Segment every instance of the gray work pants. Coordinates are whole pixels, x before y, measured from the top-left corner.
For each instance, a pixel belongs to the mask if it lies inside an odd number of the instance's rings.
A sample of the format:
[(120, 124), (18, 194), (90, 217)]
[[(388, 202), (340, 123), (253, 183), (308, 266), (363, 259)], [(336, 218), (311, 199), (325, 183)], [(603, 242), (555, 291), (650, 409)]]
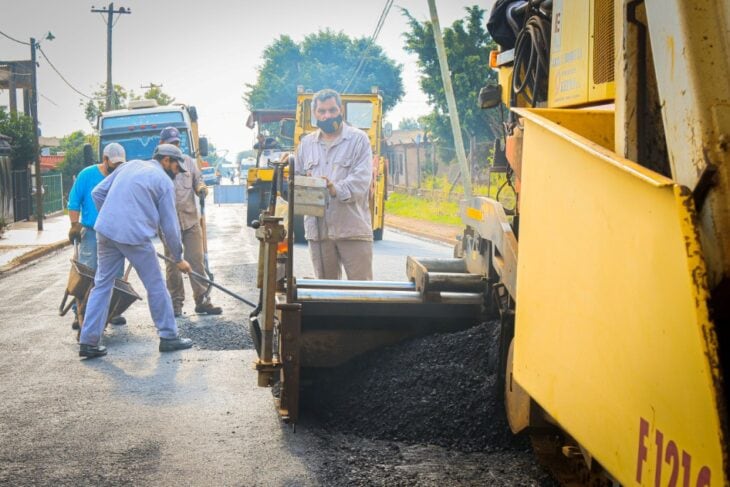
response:
[(309, 240), (309, 250), (317, 279), (341, 279), (343, 266), (348, 280), (372, 280), (372, 241), (358, 240), (325, 240), (319, 241)]
[(89, 296), (79, 343), (90, 345), (98, 345), (105, 326), (117, 271), (126, 258), (135, 269), (147, 292), (147, 297), (152, 318), (161, 338), (176, 338), (178, 331), (169, 294), (165, 287), (155, 249), (151, 241), (138, 245), (123, 244), (107, 238), (97, 232), (98, 265), (95, 277), (95, 284)]
[[(202, 228), (197, 222), (194, 226), (185, 230), (181, 230), (181, 234), (184, 252), (182, 257), (191, 265), (192, 271), (205, 276)], [(166, 276), (167, 288), (171, 296), (174, 308), (182, 308), (185, 296), (182, 274), (174, 263), (166, 262)], [(207, 289), (207, 285), (191, 276), (189, 279), (196, 304), (202, 304), (205, 300), (204, 295)], [(171, 257), (167, 247), (165, 247), (165, 255)]]

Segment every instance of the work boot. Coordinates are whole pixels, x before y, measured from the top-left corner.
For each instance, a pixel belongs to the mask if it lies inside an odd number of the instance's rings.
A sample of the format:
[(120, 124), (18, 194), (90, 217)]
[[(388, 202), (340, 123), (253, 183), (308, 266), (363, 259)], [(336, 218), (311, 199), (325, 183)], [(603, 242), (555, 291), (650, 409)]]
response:
[(126, 325), (127, 323), (126, 318), (122, 317), (124, 316), (118, 315), (120, 316), (115, 316), (110, 319), (110, 324), (119, 326), (122, 325)]
[(183, 313), (182, 310), (182, 303), (178, 304), (177, 303), (173, 303), (173, 307), (174, 317), (177, 318), (181, 317)]
[(204, 302), (196, 305), (195, 310), (196, 313), (211, 315), (220, 315), (222, 312), (222, 308), (215, 306), (208, 300)]
[(162, 352), (169, 352), (179, 350), (188, 349), (192, 347), (193, 343), (192, 339), (184, 338), (179, 337), (173, 338), (160, 338), (159, 351)]
[(80, 344), (79, 355), (80, 357), (93, 358), (104, 356), (107, 354), (107, 350), (105, 346), (101, 345), (96, 345)]

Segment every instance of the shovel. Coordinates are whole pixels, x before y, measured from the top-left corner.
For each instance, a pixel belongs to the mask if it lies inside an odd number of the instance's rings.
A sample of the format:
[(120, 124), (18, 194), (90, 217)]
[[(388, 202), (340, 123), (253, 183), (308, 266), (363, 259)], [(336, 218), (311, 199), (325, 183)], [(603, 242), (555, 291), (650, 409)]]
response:
[[(210, 281), (214, 281), (214, 276), (209, 267), (208, 255), (207, 240), (207, 231), (205, 211), (205, 195), (201, 195), (199, 199), (201, 211), (200, 223), (202, 232), (203, 239), (202, 241), (203, 245), (204, 261), (204, 269), (207, 276)], [(204, 294), (206, 297), (210, 294), (211, 288), (209, 284), (208, 288)]]
[[(243, 297), (203, 276), (191, 270), (189, 273), (191, 276), (216, 288), (254, 308), (258, 307), (257, 305)], [(169, 263), (176, 264), (175, 261), (162, 254), (158, 252), (157, 256), (162, 259)]]

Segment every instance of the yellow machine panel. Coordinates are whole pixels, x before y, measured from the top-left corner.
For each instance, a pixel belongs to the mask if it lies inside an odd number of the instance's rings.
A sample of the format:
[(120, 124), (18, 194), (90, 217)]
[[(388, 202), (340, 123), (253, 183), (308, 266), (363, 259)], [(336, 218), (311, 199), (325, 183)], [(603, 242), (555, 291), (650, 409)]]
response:
[[(513, 367), (515, 380), (581, 445), (624, 485), (657, 485), (726, 486), (724, 469), (725, 441), (722, 437), (717, 396), (720, 388), (715, 331), (708, 315), (706, 273), (694, 223), (694, 211), (691, 194), (672, 181), (620, 157), (606, 146), (610, 139), (596, 136), (601, 130), (613, 131), (611, 118), (582, 110), (573, 111), (516, 109), (525, 122), (522, 174), (521, 213)], [(582, 131), (586, 138), (566, 128)]]
[(550, 55), (550, 68), (548, 90), (548, 107), (565, 107), (610, 100), (614, 97), (613, 0), (570, 1), (570, 15), (566, 17), (564, 6), (565, 0), (556, 0), (553, 4)]

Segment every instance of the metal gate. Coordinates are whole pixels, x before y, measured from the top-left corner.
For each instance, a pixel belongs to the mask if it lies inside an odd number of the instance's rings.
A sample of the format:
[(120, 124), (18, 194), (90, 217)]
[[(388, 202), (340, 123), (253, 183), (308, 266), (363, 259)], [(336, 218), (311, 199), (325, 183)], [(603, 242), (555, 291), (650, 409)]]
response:
[[(47, 215), (61, 211), (64, 209), (63, 187), (61, 174), (51, 174), (47, 175), (42, 175), (41, 178), (43, 205), (43, 214)], [(32, 214), (35, 214), (35, 194), (33, 191), (30, 205)]]
[(29, 172), (26, 168), (22, 170), (12, 170), (12, 177), (13, 199), (13, 207), (14, 221), (18, 221), (27, 220), (31, 215), (30, 192), (30, 177)]
[(44, 214), (48, 214), (63, 211), (64, 207), (63, 182), (62, 174), (41, 175), (43, 190), (43, 206)]
[[(0, 152), (0, 219), (7, 223), (14, 221), (13, 198), (11, 163), (9, 157)], [(0, 144), (2, 144), (2, 139), (0, 139)], [(0, 146), (0, 150), (3, 148)]]

